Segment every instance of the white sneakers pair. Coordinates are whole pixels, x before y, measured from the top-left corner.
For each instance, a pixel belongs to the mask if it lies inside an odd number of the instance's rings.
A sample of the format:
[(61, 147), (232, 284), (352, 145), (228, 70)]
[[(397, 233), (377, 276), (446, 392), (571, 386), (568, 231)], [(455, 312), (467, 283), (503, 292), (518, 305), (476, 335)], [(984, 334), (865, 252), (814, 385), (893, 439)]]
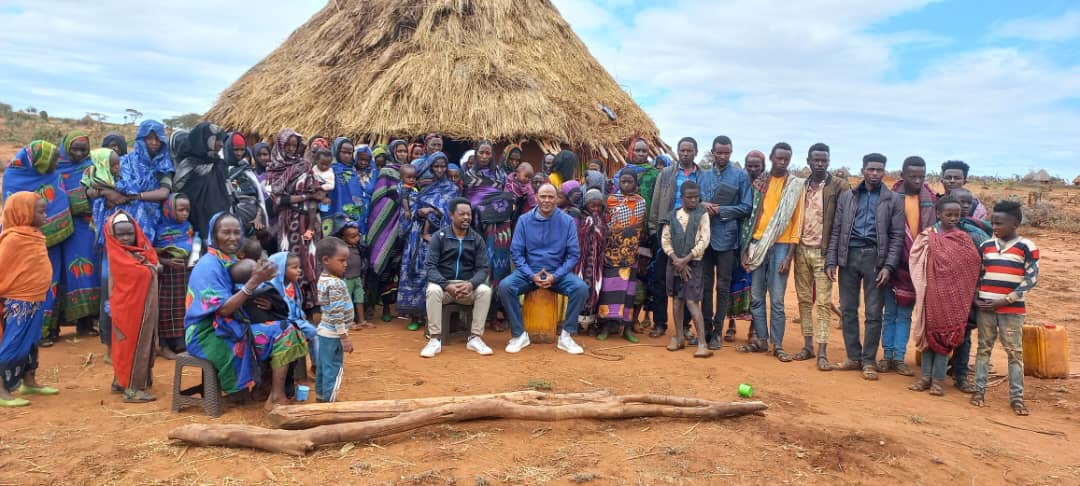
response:
[[(564, 330), (560, 335), (557, 341), (557, 349), (564, 351), (570, 354), (579, 355), (584, 353), (583, 348), (575, 342), (572, 336)], [(508, 343), (505, 349), (506, 353), (517, 353), (531, 344), (528, 333), (522, 333), (520, 336), (512, 338)]]
[[(494, 351), (478, 336), (471, 336), (468, 340), (467, 345), (467, 349), (484, 356), (492, 355)], [(442, 351), (442, 347), (440, 339), (432, 337), (420, 353), (421, 357), (428, 358), (432, 358)]]

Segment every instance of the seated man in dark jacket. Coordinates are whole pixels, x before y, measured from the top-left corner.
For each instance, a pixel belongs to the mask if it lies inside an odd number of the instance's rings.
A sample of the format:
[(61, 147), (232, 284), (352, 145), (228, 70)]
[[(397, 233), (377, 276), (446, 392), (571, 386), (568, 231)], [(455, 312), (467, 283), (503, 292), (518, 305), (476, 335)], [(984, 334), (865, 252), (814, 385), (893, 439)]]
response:
[(474, 306), (471, 331), (466, 348), (482, 355), (492, 355), (492, 350), (481, 340), (492, 297), (492, 290), (486, 283), (489, 271), (488, 261), (484, 237), (471, 228), (472, 209), (468, 200), (461, 198), (456, 198), (450, 201), (448, 208), (452, 224), (439, 230), (431, 236), (425, 266), (429, 282), (426, 292), (427, 328), (430, 340), (420, 353), (422, 357), (430, 358), (441, 352), (442, 310), (443, 304), (452, 302)]

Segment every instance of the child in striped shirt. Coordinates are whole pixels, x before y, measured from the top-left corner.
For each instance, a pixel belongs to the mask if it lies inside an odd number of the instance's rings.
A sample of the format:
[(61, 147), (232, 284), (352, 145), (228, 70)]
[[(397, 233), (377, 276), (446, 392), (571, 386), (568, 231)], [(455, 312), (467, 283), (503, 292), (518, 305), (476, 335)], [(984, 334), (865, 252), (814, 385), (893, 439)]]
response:
[(316, 373), (316, 392), (317, 402), (335, 402), (341, 384), (343, 368), (343, 353), (352, 353), (354, 349), (347, 330), (354, 320), (354, 307), (344, 277), (350, 254), (348, 247), (344, 241), (335, 237), (328, 237), (321, 240), (316, 246), (316, 257), (323, 267), (317, 286), (319, 302), (321, 306), (322, 318), (317, 328), (318, 342), (318, 361)]
[(1023, 387), (1024, 377), (1022, 351), (1022, 329), (1025, 313), (1024, 296), (1037, 284), (1039, 251), (1033, 242), (1016, 234), (1022, 219), (1020, 203), (1012, 201), (1000, 201), (994, 205), (991, 221), (993, 237), (980, 245), (983, 266), (976, 296), (978, 334), (979, 338), (975, 374), (975, 391), (971, 399), (971, 404), (980, 407), (984, 405), (990, 358), (994, 342), (999, 336), (1008, 358), (1009, 391), (1011, 407), (1017, 415), (1024, 416), (1030, 414), (1023, 402)]

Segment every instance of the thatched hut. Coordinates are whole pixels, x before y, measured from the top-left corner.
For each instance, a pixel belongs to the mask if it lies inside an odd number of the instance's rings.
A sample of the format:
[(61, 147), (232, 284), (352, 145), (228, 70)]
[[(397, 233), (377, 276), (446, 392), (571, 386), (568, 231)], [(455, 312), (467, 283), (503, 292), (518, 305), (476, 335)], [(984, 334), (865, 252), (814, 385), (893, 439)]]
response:
[(1080, 186), (1080, 175), (1073, 179), (1072, 184), (1075, 186)]
[(1032, 181), (1044, 186), (1049, 186), (1053, 180), (1045, 169), (1041, 169), (1032, 175)]
[[(437, 132), (452, 140), (467, 141), (486, 139), (504, 143), (528, 140), (526, 160), (537, 160), (541, 152), (557, 152), (561, 144), (578, 152), (583, 158), (600, 157), (620, 166), (624, 162), (626, 141), (640, 135), (650, 141), (653, 151), (669, 151), (651, 120), (595, 59), (549, 0), (332, 0), (281, 45), (222, 93), (205, 118), (228, 128), (268, 136), (287, 126), (306, 134), (344, 134), (373, 143), (385, 143), (394, 138)], [(450, 152), (464, 149), (451, 143)]]

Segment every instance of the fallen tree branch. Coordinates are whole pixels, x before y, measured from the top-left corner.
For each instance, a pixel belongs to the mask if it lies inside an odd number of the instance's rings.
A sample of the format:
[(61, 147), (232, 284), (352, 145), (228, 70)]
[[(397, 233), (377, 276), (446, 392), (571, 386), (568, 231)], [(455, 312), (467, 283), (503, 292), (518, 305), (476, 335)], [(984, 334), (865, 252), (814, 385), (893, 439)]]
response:
[(611, 391), (603, 390), (589, 392), (556, 394), (528, 390), (506, 393), (464, 396), (450, 396), (410, 399), (388, 400), (354, 401), (297, 405), (278, 405), (269, 413), (269, 421), (275, 428), (290, 429), (305, 429), (323, 425), (342, 423), (367, 421), (394, 417), (406, 412), (455, 403), (462, 403), (482, 399), (500, 399), (525, 404), (564, 404), (607, 399), (612, 396)]
[(987, 417), (986, 420), (992, 423), (1008, 427), (1019, 430), (1023, 430), (1045, 435), (1067, 437), (1065, 433), (1060, 431), (1045, 429), (1041, 429), (1029, 428), (998, 421)]
[[(321, 445), (348, 442), (367, 442), (377, 438), (400, 433), (431, 425), (492, 418), (545, 421), (556, 421), (576, 419), (620, 419), (644, 417), (663, 417), (711, 420), (760, 412), (768, 408), (764, 402), (712, 402), (689, 398), (643, 395), (628, 397), (614, 397), (605, 401), (560, 405), (527, 405), (500, 399), (482, 399), (421, 409), (403, 413), (395, 417), (362, 422), (326, 425), (304, 430), (282, 430), (243, 425), (217, 424), (192, 424), (179, 427), (169, 433), (168, 438), (203, 446), (246, 447), (303, 456)], [(673, 406), (668, 403), (710, 403), (708, 406)], [(631, 399), (656, 399), (659, 403), (627, 403)]]

